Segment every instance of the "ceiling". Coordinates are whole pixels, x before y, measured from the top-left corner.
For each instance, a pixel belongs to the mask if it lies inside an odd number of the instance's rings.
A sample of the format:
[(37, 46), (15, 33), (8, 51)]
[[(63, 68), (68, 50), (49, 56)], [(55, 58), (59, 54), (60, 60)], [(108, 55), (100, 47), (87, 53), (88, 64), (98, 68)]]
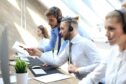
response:
[(40, 2), (48, 8), (53, 7), (51, 6), (56, 6), (60, 8), (63, 14), (63, 16), (70, 16), (74, 17), (75, 16), (79, 16), (79, 22), (80, 26), (84, 28), (84, 30), (88, 32), (90, 36), (94, 38), (94, 34), (96, 34), (95, 37), (98, 36), (96, 37), (100, 36), (102, 39), (104, 36), (105, 31), (104, 28), (104, 18), (106, 14), (110, 11), (112, 11), (112, 10), (121, 8), (121, 3), (125, 1), (126, 0), (39, 0)]

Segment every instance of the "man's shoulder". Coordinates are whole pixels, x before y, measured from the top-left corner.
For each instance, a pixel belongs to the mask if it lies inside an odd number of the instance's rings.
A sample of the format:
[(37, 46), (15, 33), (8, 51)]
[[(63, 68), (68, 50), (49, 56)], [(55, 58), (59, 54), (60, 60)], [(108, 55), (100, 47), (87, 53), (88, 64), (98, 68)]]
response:
[(57, 27), (53, 27), (55, 28), (51, 28), (51, 31), (58, 31), (59, 28)]
[(85, 37), (80, 36), (80, 42), (93, 42), (91, 40)]

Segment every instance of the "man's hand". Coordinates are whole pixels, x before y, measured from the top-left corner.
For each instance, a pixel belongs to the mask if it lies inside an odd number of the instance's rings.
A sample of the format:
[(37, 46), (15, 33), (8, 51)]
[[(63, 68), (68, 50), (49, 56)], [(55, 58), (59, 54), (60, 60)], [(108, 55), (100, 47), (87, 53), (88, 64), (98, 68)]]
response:
[(39, 49), (35, 48), (23, 48), (30, 54), (28, 55), (35, 56), (41, 56), (42, 53)]
[(70, 64), (69, 66), (68, 64), (68, 69), (69, 73), (77, 73), (78, 71), (76, 66), (72, 64)]

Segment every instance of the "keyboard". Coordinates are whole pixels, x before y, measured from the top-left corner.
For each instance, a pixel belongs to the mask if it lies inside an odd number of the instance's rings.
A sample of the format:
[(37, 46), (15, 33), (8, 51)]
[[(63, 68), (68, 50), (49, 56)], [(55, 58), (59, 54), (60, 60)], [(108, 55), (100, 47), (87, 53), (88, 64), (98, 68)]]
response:
[(40, 66), (44, 64), (42, 61), (37, 58), (27, 57), (29, 61), (30, 65), (29, 63), (29, 67), (36, 66), (34, 65), (39, 65)]
[[(54, 73), (61, 73), (58, 69), (57, 71), (58, 68), (54, 66), (50, 65), (46, 66), (43, 66), (44, 63), (40, 60), (38, 58), (34, 58), (28, 57), (29, 63), (29, 67), (30, 71), (34, 74), (34, 76), (38, 77), (36, 76), (41, 76)], [(32, 71), (33, 68), (31, 67), (35, 66), (37, 65), (38, 66), (42, 66), (37, 68), (39, 69), (43, 69), (47, 74), (35, 74), (33, 70)]]
[(43, 66), (44, 63), (40, 60), (38, 58), (34, 58), (28, 57), (29, 62), (30, 64), (29, 63), (29, 68), (31, 68), (36, 65), (38, 66), (42, 66), (40, 67), (44, 70), (56, 69), (57, 68), (51, 65), (45, 66)]

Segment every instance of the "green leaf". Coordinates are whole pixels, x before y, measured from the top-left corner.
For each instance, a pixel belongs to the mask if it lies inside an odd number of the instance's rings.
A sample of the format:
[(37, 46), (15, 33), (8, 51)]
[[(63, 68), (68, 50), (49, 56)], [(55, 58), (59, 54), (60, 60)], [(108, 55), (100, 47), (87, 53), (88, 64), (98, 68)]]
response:
[(15, 67), (16, 73), (26, 73), (27, 71), (27, 63), (24, 61), (20, 59), (18, 59), (17, 58)]

